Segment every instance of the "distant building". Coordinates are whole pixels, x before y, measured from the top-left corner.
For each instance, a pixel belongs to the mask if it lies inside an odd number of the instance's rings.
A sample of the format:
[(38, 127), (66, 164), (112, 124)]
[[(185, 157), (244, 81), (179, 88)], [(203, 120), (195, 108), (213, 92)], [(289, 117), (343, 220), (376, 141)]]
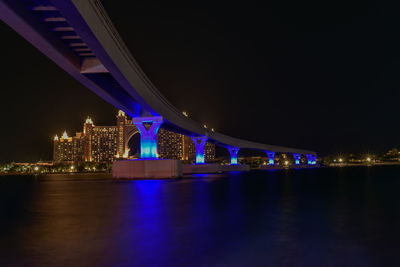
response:
[[(131, 158), (129, 146), (129, 141), (138, 131), (136, 127), (127, 117), (124, 112), (119, 111), (117, 117), (117, 126), (95, 126), (92, 119), (89, 116), (83, 124), (83, 132), (78, 132), (74, 137), (69, 137), (65, 131), (61, 137), (55, 136), (54, 143), (53, 158), (54, 162), (94, 162), (98, 163), (103, 162), (111, 162), (117, 158)], [(195, 158), (195, 152), (194, 145), (190, 137), (163, 129), (160, 129), (158, 133), (158, 154), (159, 158), (168, 159), (178, 159), (186, 161), (193, 161)], [(207, 161), (213, 161), (215, 158), (215, 145), (207, 142), (205, 150), (205, 156)]]
[(383, 157), (385, 160), (389, 160), (396, 161), (400, 160), (400, 152), (397, 148), (393, 148), (391, 149), (383, 155)]
[(187, 158), (187, 152), (185, 152), (185, 136), (180, 134), (175, 133), (164, 129), (160, 129), (158, 133), (157, 139), (158, 147), (158, 152), (159, 158), (167, 159), (179, 159), (184, 160), (182, 159)]
[(54, 139), (53, 158), (54, 162), (78, 162), (83, 161), (83, 150), (84, 146), (83, 142), (82, 133), (76, 133), (76, 137), (69, 137), (65, 130), (63, 134), (60, 138), (56, 135)]
[(117, 126), (95, 126), (91, 118), (87, 118), (84, 124), (83, 129), (83, 141), (84, 161), (91, 162), (111, 162), (115, 157), (118, 153), (118, 143), (118, 130)]

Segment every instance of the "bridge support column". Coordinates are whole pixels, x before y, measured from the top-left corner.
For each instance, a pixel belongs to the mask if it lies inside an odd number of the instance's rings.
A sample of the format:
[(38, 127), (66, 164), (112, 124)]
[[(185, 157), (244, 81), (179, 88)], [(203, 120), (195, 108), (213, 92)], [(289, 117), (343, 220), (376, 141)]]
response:
[(274, 161), (275, 156), (275, 152), (268, 151), (266, 152), (268, 159), (268, 165), (274, 165), (275, 163), (275, 159)]
[(238, 163), (238, 153), (240, 149), (237, 147), (229, 147), (227, 148), (230, 154), (231, 159), (230, 162), (231, 165), (237, 165)]
[(195, 159), (196, 164), (204, 164), (205, 162), (205, 147), (208, 137), (206, 136), (202, 136), (200, 137), (192, 137), (192, 140), (195, 146), (196, 156), (196, 161)]
[(313, 165), (316, 164), (316, 157), (315, 155), (307, 154), (306, 156), (307, 160), (307, 164)]
[(301, 155), (302, 154), (294, 153), (293, 152), (294, 162), (295, 160), (295, 165), (300, 165)]
[(137, 128), (140, 134), (141, 147), (140, 156), (143, 159), (155, 159), (158, 157), (157, 152), (157, 134), (160, 127), (164, 119), (160, 116), (156, 117), (136, 117), (131, 119), (133, 123)]

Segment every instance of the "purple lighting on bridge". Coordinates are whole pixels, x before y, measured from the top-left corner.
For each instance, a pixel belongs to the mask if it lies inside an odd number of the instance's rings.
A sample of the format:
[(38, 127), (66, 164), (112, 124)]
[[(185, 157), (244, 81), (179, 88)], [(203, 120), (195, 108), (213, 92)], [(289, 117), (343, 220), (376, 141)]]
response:
[(192, 140), (195, 146), (196, 154), (196, 164), (201, 164), (205, 163), (205, 155), (204, 150), (205, 152), (205, 146), (208, 138), (205, 136), (201, 136), (203, 137), (192, 137)]
[(141, 144), (141, 151), (140, 151), (142, 159), (157, 159), (157, 134), (160, 127), (163, 121), (163, 117), (157, 116), (159, 117), (137, 117), (132, 119), (133, 124), (136, 126), (140, 134)]
[(230, 164), (233, 165), (238, 164), (238, 153), (240, 149), (237, 147), (229, 147), (227, 148), (230, 154), (231, 160)]

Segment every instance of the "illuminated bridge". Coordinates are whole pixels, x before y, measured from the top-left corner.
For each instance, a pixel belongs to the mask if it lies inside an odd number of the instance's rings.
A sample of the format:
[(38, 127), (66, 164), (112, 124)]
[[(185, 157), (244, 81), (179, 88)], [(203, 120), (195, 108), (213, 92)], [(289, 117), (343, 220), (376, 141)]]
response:
[(151, 159), (157, 157), (157, 150), (156, 133), (160, 127), (191, 136), (196, 146), (196, 163), (204, 163), (204, 143), (208, 141), (227, 148), (230, 153), (232, 164), (237, 164), (237, 154), (240, 149), (252, 149), (266, 152), (269, 159), (269, 164), (274, 164), (275, 153), (281, 153), (292, 154), (295, 160), (295, 164), (300, 164), (301, 155), (305, 155), (308, 164), (316, 164), (316, 153), (312, 151), (258, 143), (248, 141), (232, 137), (206, 129), (200, 124), (187, 117), (174, 107), (158, 90), (144, 73), (127, 48), (117, 32), (99, 0), (0, 0), (0, 16), (2, 20), (68, 73), (99, 96), (117, 108), (122, 110), (131, 116), (141, 135), (141, 159)]

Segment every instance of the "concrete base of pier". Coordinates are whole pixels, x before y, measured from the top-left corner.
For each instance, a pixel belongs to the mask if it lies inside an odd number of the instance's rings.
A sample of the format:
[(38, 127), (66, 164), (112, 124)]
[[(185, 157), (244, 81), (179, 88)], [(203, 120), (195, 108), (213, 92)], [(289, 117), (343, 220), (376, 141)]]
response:
[(136, 160), (121, 160), (113, 162), (112, 169), (112, 175), (113, 179), (158, 179), (173, 178), (177, 178), (182, 176), (182, 165), (179, 160), (171, 159), (138, 159)]

